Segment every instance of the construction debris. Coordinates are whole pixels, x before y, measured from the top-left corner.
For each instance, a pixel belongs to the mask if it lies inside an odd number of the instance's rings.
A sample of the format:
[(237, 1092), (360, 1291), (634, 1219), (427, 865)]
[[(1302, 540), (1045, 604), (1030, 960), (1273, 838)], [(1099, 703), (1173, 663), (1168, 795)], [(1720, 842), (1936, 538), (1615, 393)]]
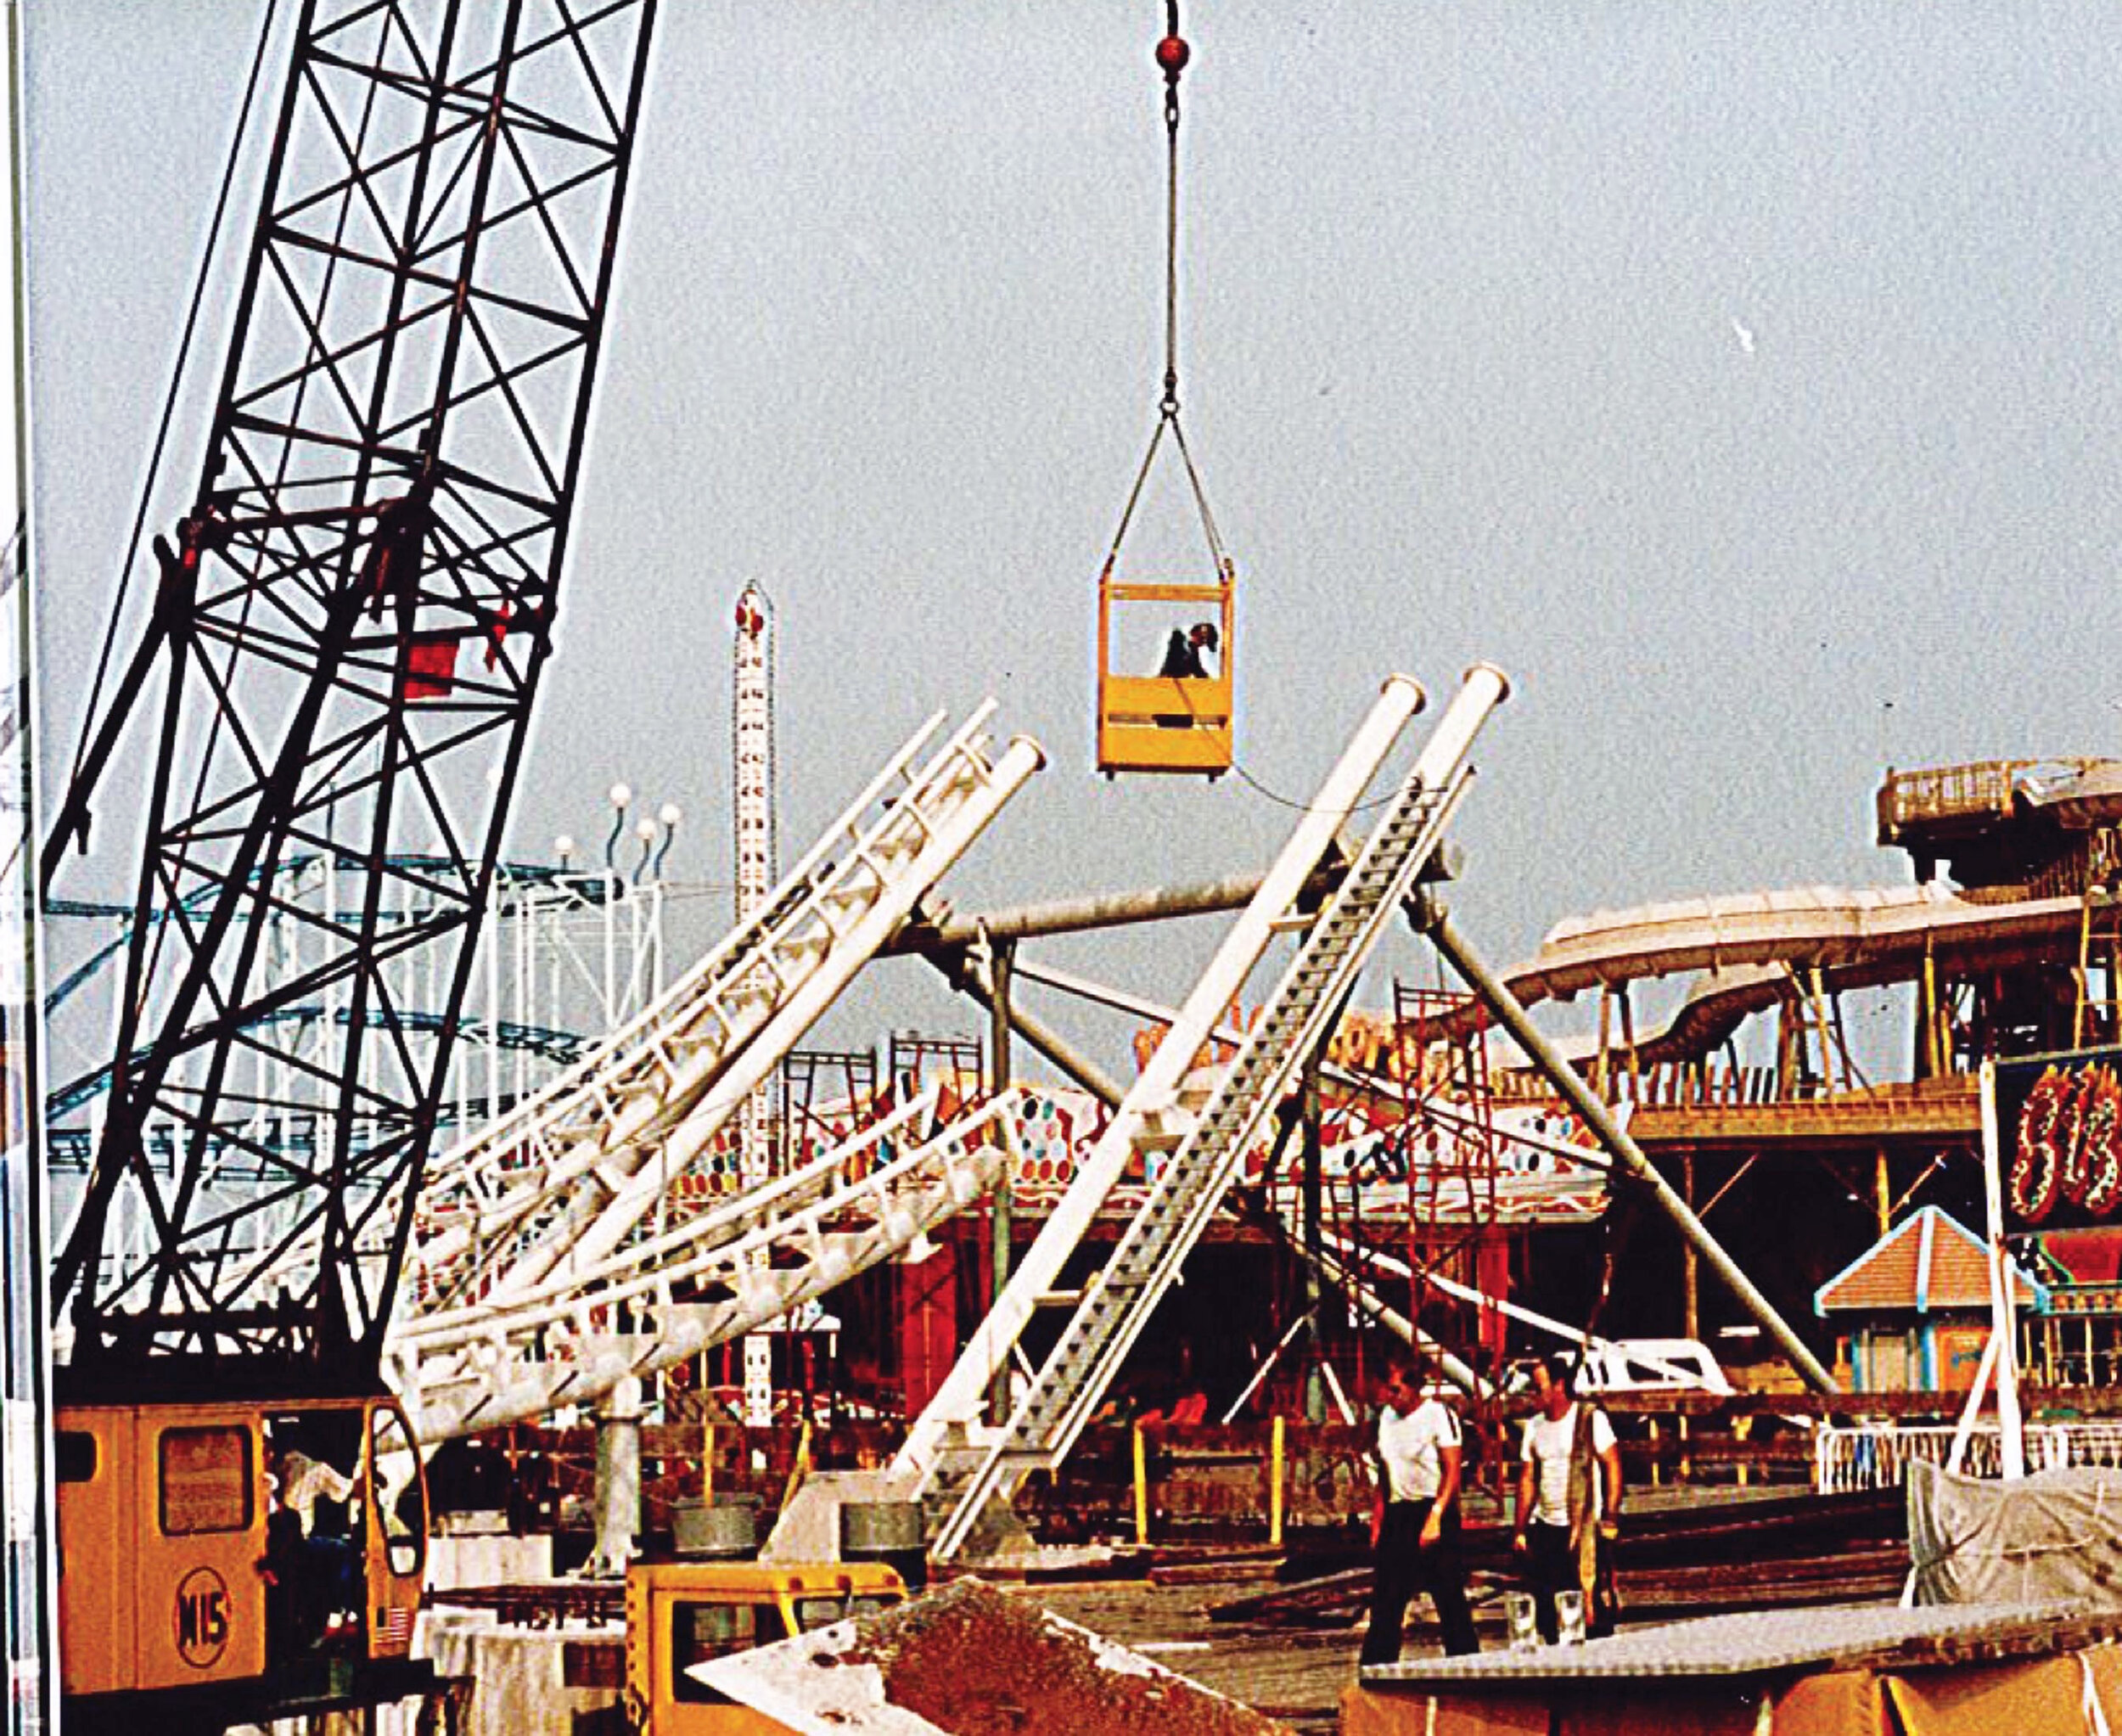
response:
[(1287, 1728), (1205, 1688), (1139, 1654), (977, 1579), (964, 1579), (893, 1610), (702, 1665), (693, 1672), (702, 1683), (800, 1733), (829, 1736), (1137, 1736), (1148, 1729), (1175, 1736), (1287, 1736)]

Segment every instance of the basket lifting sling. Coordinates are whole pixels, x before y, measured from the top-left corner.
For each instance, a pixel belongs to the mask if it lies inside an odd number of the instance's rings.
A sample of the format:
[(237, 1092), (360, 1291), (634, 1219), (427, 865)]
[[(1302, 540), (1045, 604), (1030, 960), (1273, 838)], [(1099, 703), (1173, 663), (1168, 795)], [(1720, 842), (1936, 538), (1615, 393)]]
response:
[[(1232, 767), (1233, 746), (1232, 680), (1235, 574), (1221, 542), (1181, 423), (1177, 369), (1179, 128), (1179, 81), (1191, 51), (1178, 32), (1177, 0), (1166, 0), (1167, 28), (1154, 53), (1165, 83), (1164, 109), (1168, 139), (1165, 362), (1157, 421), (1100, 576), (1098, 592), (1097, 768), (1109, 778), (1120, 772), (1192, 772), (1214, 778)], [(1114, 576), (1116, 561), (1150, 469), (1168, 430), (1182, 463), (1207, 542), (1214, 577), (1207, 582), (1120, 581)], [(1195, 626), (1173, 632), (1163, 667), (1172, 673), (1122, 673), (1114, 669), (1115, 608), (1142, 604), (1194, 605)], [(1214, 656), (1212, 673), (1199, 656), (1204, 648)]]

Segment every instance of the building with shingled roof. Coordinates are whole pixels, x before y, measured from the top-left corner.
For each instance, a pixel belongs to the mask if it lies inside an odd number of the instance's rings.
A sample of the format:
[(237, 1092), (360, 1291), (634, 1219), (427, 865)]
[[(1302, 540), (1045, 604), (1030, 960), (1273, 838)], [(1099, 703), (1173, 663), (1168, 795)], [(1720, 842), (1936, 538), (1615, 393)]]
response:
[[(1990, 1328), (1990, 1295), (1988, 1252), (1983, 1239), (1936, 1205), (1925, 1205), (1914, 1212), (1814, 1294), (1815, 1312), (1837, 1326), (1837, 1362), (1848, 1368), (1850, 1385), (1865, 1391), (1963, 1390), (1972, 1385)], [(2045, 1313), (2049, 1300), (2046, 1290), (2014, 1262), (2010, 1268), (2017, 1303)]]

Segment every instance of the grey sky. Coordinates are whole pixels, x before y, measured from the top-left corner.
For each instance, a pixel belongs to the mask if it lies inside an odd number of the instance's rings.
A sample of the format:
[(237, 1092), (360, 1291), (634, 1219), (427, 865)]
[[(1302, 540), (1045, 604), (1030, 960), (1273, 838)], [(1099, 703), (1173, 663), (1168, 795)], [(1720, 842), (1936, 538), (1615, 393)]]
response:
[[(1484, 738), (1457, 907), (1469, 938), (1502, 964), (1569, 913), (1688, 893), (1897, 876), (1868, 836), (1881, 761), (2105, 751), (2122, 740), (2116, 562), (2122, 21), (2109, 0), (2045, 4), (1590, 0), (1551, 4), (1220, 1), (1187, 9), (1186, 419), (1240, 577), (1240, 760), (1260, 786), (1307, 794), (1390, 668), (1417, 673), (1440, 707), (1468, 661), (1496, 661), (1517, 688)], [(1160, 356), (1162, 146), (1151, 0), (769, 6), (665, 0), (561, 621), (516, 840), (536, 854), (560, 830), (592, 835), (614, 777), (692, 816), (674, 869), (727, 879), (727, 619), (738, 589), (756, 578), (778, 604), (783, 851), (793, 857), (929, 710), (1000, 695), (1002, 728), (1037, 736), (1051, 763), (950, 884), (961, 905), (1205, 876), (1266, 861), (1289, 817), (1244, 781), (1105, 784), (1090, 772), (1095, 576), (1151, 423)], [(252, 41), (250, 5), (32, 0), (28, 8), (34, 431), (51, 764), (71, 751), (87, 649), (102, 626)], [(1054, 953), (1176, 998), (1210, 935)], [(1175, 494), (1161, 492), (1131, 553), (1137, 571), (1197, 566)], [(205, 418), (182, 416), (159, 526), (185, 503)]]

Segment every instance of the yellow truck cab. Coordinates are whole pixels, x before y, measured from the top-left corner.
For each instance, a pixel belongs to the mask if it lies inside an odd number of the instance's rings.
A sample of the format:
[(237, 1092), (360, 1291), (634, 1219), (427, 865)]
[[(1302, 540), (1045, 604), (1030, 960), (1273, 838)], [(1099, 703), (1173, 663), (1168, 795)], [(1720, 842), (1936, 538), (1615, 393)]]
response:
[[(64, 1402), (54, 1417), (62, 1680), (68, 1728), (178, 1732), (392, 1699), (429, 1683), (432, 1667), (409, 1657), (425, 1557), (424, 1489), (406, 1417), (388, 1396), (358, 1396)], [(300, 1490), (288, 1486), (292, 1469), (311, 1465)]]
[(900, 1574), (886, 1565), (863, 1562), (806, 1564), (682, 1561), (633, 1564), (626, 1584), (626, 1711), (631, 1726), (649, 1736), (757, 1736), (783, 1732), (785, 1727), (693, 1680), (685, 1671), (701, 1662), (886, 1609), (905, 1599), (907, 1589)]

